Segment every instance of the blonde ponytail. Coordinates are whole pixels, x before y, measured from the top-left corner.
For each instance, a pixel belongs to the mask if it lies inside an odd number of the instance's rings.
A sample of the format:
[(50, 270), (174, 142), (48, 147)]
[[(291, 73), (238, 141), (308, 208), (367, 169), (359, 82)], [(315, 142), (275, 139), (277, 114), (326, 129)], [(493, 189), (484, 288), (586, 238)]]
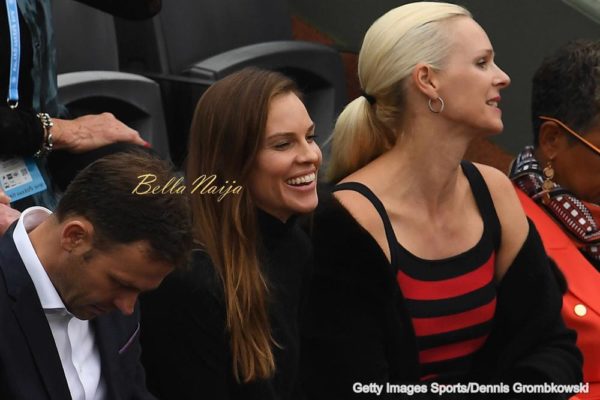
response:
[(395, 134), (376, 117), (374, 109), (375, 105), (371, 105), (363, 95), (348, 104), (340, 115), (335, 126), (332, 142), (332, 150), (329, 167), (326, 178), (329, 182), (336, 182), (365, 165), (390, 148), (395, 143)]
[(418, 2), (404, 5), (393, 9), (381, 17), (370, 27), (365, 36), (359, 56), (358, 69), (359, 80), (365, 93), (374, 98), (374, 104), (370, 104), (363, 95), (351, 102), (340, 115), (334, 129), (327, 179), (333, 183), (361, 168), (390, 148), (395, 144), (404, 113), (406, 81), (419, 61), (429, 64), (436, 69), (441, 69), (448, 54), (451, 42), (444, 22), (451, 18), (459, 16), (472, 17), (465, 8), (454, 4), (433, 2)]

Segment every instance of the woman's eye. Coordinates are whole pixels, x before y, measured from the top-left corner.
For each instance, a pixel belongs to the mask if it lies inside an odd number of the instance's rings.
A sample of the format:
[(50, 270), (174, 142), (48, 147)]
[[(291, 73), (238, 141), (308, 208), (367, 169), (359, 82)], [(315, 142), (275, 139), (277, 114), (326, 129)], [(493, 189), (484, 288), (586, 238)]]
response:
[(483, 59), (482, 59), (478, 61), (477, 64), (478, 67), (483, 68), (487, 65), (487, 60)]
[(317, 135), (315, 134), (311, 134), (306, 137), (306, 140), (310, 143), (314, 142), (314, 141), (317, 137)]
[(275, 149), (282, 150), (286, 148), (290, 145), (290, 142), (281, 142), (274, 145), (274, 147)]

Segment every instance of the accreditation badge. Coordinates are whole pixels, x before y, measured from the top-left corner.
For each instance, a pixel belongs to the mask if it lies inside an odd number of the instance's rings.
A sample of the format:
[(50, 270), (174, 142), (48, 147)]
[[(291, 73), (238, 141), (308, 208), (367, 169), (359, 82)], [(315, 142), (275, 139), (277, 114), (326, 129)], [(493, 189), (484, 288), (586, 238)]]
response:
[(0, 184), (5, 193), (11, 198), (11, 201), (16, 201), (42, 191), (46, 190), (47, 187), (43, 179), (39, 169), (33, 158), (29, 157), (15, 157), (17, 158), (0, 159)]

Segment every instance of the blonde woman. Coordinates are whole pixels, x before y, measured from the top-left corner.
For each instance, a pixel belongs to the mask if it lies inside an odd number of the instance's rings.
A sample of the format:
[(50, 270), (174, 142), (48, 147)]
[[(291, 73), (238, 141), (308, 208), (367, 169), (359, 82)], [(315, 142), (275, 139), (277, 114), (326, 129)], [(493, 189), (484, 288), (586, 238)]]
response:
[(359, 78), (365, 94), (351, 102), (340, 116), (334, 131), (329, 179), (336, 184), (332, 198), (323, 198), (315, 216), (312, 236), (316, 262), (303, 349), (308, 368), (306, 380), (310, 398), (345, 399), (376, 391), (369, 383), (468, 382), (532, 382), (577, 383), (581, 378), (581, 356), (574, 344), (574, 333), (566, 329), (560, 316), (561, 295), (535, 228), (528, 223), (508, 178), (493, 168), (461, 161), (470, 141), (502, 131), (501, 91), (509, 85), (510, 77), (496, 65), (492, 46), (486, 34), (463, 7), (446, 3), (418, 2), (395, 8), (378, 19), (367, 32), (359, 55)]

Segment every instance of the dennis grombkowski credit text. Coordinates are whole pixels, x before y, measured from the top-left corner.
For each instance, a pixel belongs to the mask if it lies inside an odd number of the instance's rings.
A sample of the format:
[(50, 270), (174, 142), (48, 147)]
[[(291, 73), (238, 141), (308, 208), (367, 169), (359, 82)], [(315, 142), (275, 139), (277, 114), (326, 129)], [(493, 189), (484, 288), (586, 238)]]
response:
[(528, 384), (517, 382), (510, 384), (501, 383), (495, 384), (482, 384), (474, 382), (459, 383), (453, 384), (443, 384), (435, 382), (427, 384), (398, 384), (386, 383), (384, 384), (355, 382), (352, 387), (353, 392), (359, 394), (374, 394), (378, 396), (384, 394), (405, 394), (409, 396), (426, 393), (437, 394), (441, 396), (445, 394), (508, 394), (512, 393), (517, 394), (539, 394), (562, 393), (589, 393), (589, 383), (582, 383), (574, 385), (564, 385), (552, 383), (532, 384)]

